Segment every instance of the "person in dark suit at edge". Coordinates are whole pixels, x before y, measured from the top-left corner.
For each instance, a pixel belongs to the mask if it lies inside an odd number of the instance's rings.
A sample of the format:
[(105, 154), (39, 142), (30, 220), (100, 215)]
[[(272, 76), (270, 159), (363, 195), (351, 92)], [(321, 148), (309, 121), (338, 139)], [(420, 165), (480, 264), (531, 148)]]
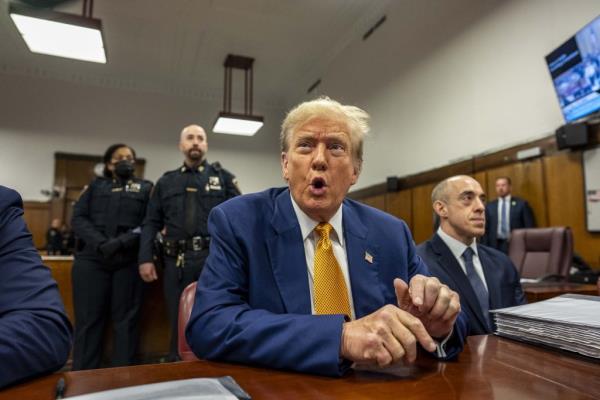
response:
[(503, 253), (486, 245), (477, 244), (477, 238), (484, 234), (485, 224), (485, 195), (479, 183), (474, 178), (462, 175), (448, 178), (437, 185), (432, 192), (433, 208), (440, 221), (440, 226), (431, 239), (419, 245), (416, 250), (428, 266), (432, 275), (459, 293), (462, 309), (468, 316), (470, 327), (469, 335), (487, 334), (493, 332), (494, 326), (489, 310), (523, 304), (525, 299), (519, 280), (518, 272), (509, 258)]
[(489, 202), (486, 206), (486, 232), (482, 239), (483, 244), (496, 248), (504, 253), (508, 253), (508, 245), (510, 237), (510, 232), (515, 229), (528, 228), (532, 228), (536, 226), (534, 216), (531, 208), (527, 201), (511, 195), (512, 187), (512, 183), (509, 177), (504, 176), (496, 179), (495, 186), (498, 198)]
[(328, 98), (322, 98), (299, 105), (289, 113), (282, 125), (281, 144), (282, 175), (289, 185), (235, 198), (215, 207), (209, 217), (209, 229), (212, 239), (209, 256), (198, 282), (196, 299), (186, 331), (187, 340), (196, 355), (203, 358), (340, 377), (352, 364), (385, 366), (402, 361), (414, 362), (419, 347), (442, 359), (454, 358), (462, 349), (467, 328), (457, 294), (429, 275), (427, 267), (416, 254), (411, 234), (403, 221), (381, 211), (345, 198), (349, 188), (357, 181), (362, 165), (363, 139), (368, 130), (368, 114), (357, 107), (343, 105)]
[(31, 377), (57, 370), (64, 365), (70, 352), (72, 328), (64, 309), (57, 285), (48, 268), (43, 265), (41, 258), (32, 241), (32, 237), (23, 220), (23, 205), (20, 196), (13, 190), (0, 186), (0, 388)]

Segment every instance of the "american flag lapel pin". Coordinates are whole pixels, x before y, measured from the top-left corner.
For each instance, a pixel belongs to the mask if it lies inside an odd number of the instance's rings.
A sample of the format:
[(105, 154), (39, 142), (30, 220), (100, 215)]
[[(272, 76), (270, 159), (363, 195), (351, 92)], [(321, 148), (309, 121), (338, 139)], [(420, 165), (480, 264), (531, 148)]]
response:
[(373, 262), (373, 257), (369, 252), (365, 252), (365, 259), (368, 263), (372, 264)]

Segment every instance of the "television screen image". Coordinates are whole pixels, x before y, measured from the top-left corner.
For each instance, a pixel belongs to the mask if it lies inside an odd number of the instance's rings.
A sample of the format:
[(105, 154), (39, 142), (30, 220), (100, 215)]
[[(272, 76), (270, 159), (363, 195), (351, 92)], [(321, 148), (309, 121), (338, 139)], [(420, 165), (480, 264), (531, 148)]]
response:
[(576, 121), (600, 110), (600, 15), (585, 26), (563, 44), (546, 56), (546, 60), (555, 88), (560, 106), (566, 122)]

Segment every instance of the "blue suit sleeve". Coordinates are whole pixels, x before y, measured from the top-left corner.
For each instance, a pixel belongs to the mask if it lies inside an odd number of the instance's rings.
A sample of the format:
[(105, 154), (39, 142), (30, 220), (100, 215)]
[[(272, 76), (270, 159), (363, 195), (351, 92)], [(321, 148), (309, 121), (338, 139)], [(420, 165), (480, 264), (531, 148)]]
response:
[(33, 246), (32, 239), (22, 218), (22, 204), (18, 195), (14, 192), (0, 187), (0, 388), (14, 382), (43, 373), (56, 370), (63, 366), (70, 352), (71, 326), (65, 313), (56, 283), (52, 278), (49, 269), (41, 263), (41, 258)]
[(241, 245), (236, 240), (230, 222), (221, 209), (215, 208), (209, 217), (209, 230), (212, 238), (210, 253), (199, 280), (194, 307), (186, 331), (186, 337), (194, 353), (201, 358), (257, 365), (266, 367), (335, 376), (343, 374), (347, 366), (341, 362), (339, 354), (343, 321), (343, 317), (338, 315), (309, 315), (285, 313), (280, 314), (252, 307), (248, 302), (248, 263)]

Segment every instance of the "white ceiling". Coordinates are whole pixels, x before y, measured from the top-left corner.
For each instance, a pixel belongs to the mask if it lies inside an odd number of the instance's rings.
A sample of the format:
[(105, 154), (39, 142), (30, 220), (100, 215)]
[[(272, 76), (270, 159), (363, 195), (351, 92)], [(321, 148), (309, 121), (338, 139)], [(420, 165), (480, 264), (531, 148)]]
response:
[[(309, 86), (325, 71), (337, 54), (353, 41), (360, 40), (362, 36), (385, 12), (390, 0), (95, 0), (93, 16), (102, 20), (108, 58), (108, 64), (97, 64), (29, 53), (7, 14), (8, 0), (0, 0), (0, 73), (15, 74), (77, 82), (81, 84), (194, 97), (222, 102), (223, 90), (223, 61), (228, 53), (254, 57), (254, 103), (260, 108), (285, 108), (304, 96)], [(62, 4), (55, 10), (77, 14), (82, 14), (82, 0), (72, 0)], [(243, 74), (239, 69), (233, 78), (234, 98), (241, 94), (243, 87)]]

